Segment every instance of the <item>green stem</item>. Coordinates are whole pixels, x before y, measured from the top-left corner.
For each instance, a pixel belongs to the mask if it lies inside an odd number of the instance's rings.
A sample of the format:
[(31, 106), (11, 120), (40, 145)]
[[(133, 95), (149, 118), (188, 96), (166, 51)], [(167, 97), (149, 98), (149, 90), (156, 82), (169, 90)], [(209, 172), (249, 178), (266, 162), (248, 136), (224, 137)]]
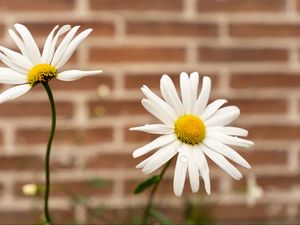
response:
[(51, 89), (47, 81), (43, 85), (47, 93), (49, 100), (51, 108), (52, 117), (51, 130), (49, 136), (45, 158), (45, 168), (46, 182), (44, 198), (44, 208), (45, 220), (45, 225), (51, 225), (51, 219), (48, 208), (48, 202), (50, 190), (50, 155), (51, 147), (53, 139), (55, 133), (56, 121), (56, 115), (55, 104)]
[(164, 175), (172, 160), (171, 158), (165, 165), (159, 175), (160, 179), (159, 182), (156, 183), (152, 189), (148, 199), (148, 202), (144, 211), (143, 216), (141, 223), (141, 225), (147, 225), (149, 220), (150, 214), (152, 208), (154, 197), (158, 187), (162, 180)]

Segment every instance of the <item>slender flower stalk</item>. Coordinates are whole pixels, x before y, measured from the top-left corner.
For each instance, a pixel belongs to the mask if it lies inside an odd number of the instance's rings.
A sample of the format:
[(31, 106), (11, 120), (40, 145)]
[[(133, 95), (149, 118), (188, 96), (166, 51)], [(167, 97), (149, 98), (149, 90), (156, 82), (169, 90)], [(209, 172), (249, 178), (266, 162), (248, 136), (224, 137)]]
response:
[(154, 199), (154, 197), (158, 188), (158, 187), (164, 176), (164, 175), (172, 160), (171, 158), (165, 165), (159, 175), (160, 179), (153, 187), (149, 196), (147, 204), (145, 208), (141, 222), (141, 225), (147, 225), (150, 216), (150, 212), (151, 212)]
[(46, 91), (48, 96), (51, 109), (52, 120), (51, 123), (51, 128), (48, 141), (46, 153), (45, 158), (45, 174), (46, 182), (44, 197), (44, 208), (45, 220), (45, 225), (51, 225), (51, 218), (49, 212), (48, 206), (48, 202), (50, 190), (50, 155), (52, 143), (54, 137), (56, 125), (56, 114), (55, 103), (50, 86), (49, 86), (48, 82), (44, 82), (43, 85)]

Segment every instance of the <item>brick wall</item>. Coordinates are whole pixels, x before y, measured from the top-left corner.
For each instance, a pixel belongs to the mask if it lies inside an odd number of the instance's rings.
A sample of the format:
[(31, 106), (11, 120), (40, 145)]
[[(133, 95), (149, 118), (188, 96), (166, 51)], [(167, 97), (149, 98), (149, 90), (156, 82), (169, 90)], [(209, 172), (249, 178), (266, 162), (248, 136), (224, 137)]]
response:
[[(128, 131), (128, 127), (155, 121), (140, 105), (141, 94), (139, 88), (143, 83), (158, 91), (160, 75), (168, 72), (178, 83), (178, 74), (182, 71), (197, 71), (201, 74), (211, 76), (213, 80), (213, 98), (224, 97), (241, 108), (242, 115), (235, 124), (250, 129), (250, 138), (257, 143), (253, 151), (239, 150), (253, 166), (253, 171), (256, 175), (258, 184), (264, 188), (264, 195), (253, 208), (247, 205), (245, 196), (246, 178), (237, 183), (211, 163), (212, 171), (213, 195), (204, 199), (206, 214), (218, 221), (297, 221), (300, 217), (300, 175), (299, 170), (300, 146), (300, 1), (294, 0), (79, 0), (25, 0), (0, 0), (0, 31), (1, 45), (15, 48), (6, 31), (16, 22), (23, 23), (30, 28), (41, 46), (52, 27), (57, 24), (79, 24), (84, 28), (92, 27), (94, 31), (88, 40), (82, 44), (66, 68), (101, 69), (105, 71), (103, 75), (68, 83), (51, 80), (58, 111), (58, 128), (52, 152), (52, 177), (53, 187), (50, 205), (56, 221), (60, 223), (99, 224), (113, 220), (118, 222), (134, 214), (147, 198), (146, 194), (135, 196), (131, 193), (136, 184), (145, 177), (135, 166), (139, 161), (131, 158), (132, 150), (150, 141), (155, 136)], [(47, 96), (40, 86), (33, 91), (12, 102), (0, 105), (0, 224), (12, 224), (37, 223), (42, 209), (42, 198), (23, 196), (21, 189), (23, 184), (44, 182), (43, 159), (50, 122)], [(203, 200), (204, 192), (191, 195), (187, 184), (183, 198), (175, 198), (172, 190), (171, 169), (160, 191), (160, 206), (177, 221), (182, 220), (187, 198)], [(99, 218), (92, 213), (100, 207), (105, 207), (105, 218)], [(98, 178), (106, 180), (106, 185), (94, 185)], [(73, 201), (81, 195), (83, 201)], [(242, 169), (246, 177), (251, 173)], [(1, 90), (8, 88), (2, 85)]]

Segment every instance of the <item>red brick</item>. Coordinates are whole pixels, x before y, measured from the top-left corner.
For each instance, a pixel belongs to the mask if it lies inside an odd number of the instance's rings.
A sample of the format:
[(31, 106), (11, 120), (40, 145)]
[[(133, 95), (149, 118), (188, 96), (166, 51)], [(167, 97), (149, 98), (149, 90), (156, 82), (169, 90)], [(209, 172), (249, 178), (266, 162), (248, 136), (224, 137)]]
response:
[(75, 2), (74, 0), (50, 0), (52, 1), (46, 0), (26, 0), (26, 4), (25, 5), (23, 0), (9, 0), (11, 1), (4, 0), (0, 0), (0, 6), (1, 11), (32, 11), (30, 10), (49, 11), (50, 8), (53, 12), (60, 10), (58, 11), (65, 10), (71, 10), (74, 8)]
[(249, 73), (245, 72), (245, 73), (241, 72), (243, 73), (234, 73), (231, 78), (231, 86), (234, 88), (256, 88), (254, 89), (261, 88), (269, 88), (267, 89), (276, 88), (300, 88), (300, 74), (284, 73), (273, 72), (265, 73)]
[[(124, 129), (124, 138), (126, 142), (138, 142), (146, 144), (151, 141), (158, 137), (158, 135), (151, 134), (143, 132), (137, 131), (129, 131), (128, 129)], [(137, 126), (139, 126), (138, 124)]]
[[(12, 118), (19, 117), (17, 118), (28, 117), (50, 117), (51, 115), (51, 111), (49, 102), (41, 101), (34, 102), (30, 101), (31, 102), (26, 102), (12, 101), (14, 102), (9, 102), (4, 104), (0, 104), (0, 117), (5, 118)], [(69, 102), (66, 102), (56, 101), (56, 105), (57, 115), (60, 118), (71, 118), (73, 114), (73, 104)]]
[(249, 12), (269, 12), (284, 11), (286, 6), (284, 0), (220, 0), (198, 0), (198, 4), (197, 5), (198, 11), (202, 13), (205, 12), (226, 12), (230, 13)]
[[(42, 211), (38, 211), (35, 209), (31, 209), (24, 211), (13, 209), (15, 210), (1, 210), (0, 213), (0, 219), (1, 217), (0, 224), (3, 225), (20, 225), (20, 224), (24, 225), (41, 224), (42, 219), (43, 217), (43, 213)], [(74, 212), (70, 210), (62, 210), (52, 209), (51, 212), (51, 216), (53, 220), (52, 222), (55, 224), (67, 224), (74, 220)]]
[(114, 35), (115, 31), (115, 28), (113, 23), (109, 22), (92, 20), (84, 21), (79, 20), (77, 21), (73, 21), (64, 20), (63, 23), (59, 22), (40, 22), (36, 21), (32, 22), (27, 22), (23, 24), (31, 31), (34, 36), (42, 36), (46, 37), (56, 25), (60, 25), (61, 26), (66, 24), (70, 24), (72, 26), (79, 25), (82, 27), (81, 28), (78, 32), (78, 34), (85, 29), (92, 28), (93, 32), (91, 33), (90, 38), (94, 36), (110, 36)]
[(240, 152), (243, 157), (247, 160), (252, 167), (254, 167), (257, 165), (267, 166), (270, 165), (285, 165), (288, 163), (287, 152), (285, 151), (265, 150), (257, 149), (253, 149), (253, 150), (245, 152), (246, 151)]
[[(153, 89), (159, 89), (160, 87), (160, 80), (163, 74), (168, 74), (171, 78), (175, 86), (177, 87), (177, 91), (179, 92), (179, 82), (180, 72), (171, 72), (161, 71), (163, 72), (153, 73), (141, 73), (135, 74), (137, 73), (132, 73), (126, 74), (125, 79), (125, 88), (128, 89), (136, 89), (141, 87), (146, 84), (149, 88)], [(218, 75), (217, 77), (215, 73), (207, 75), (212, 79), (212, 84), (213, 82), (212, 88), (214, 89), (218, 87)], [(200, 71), (199, 70), (200, 76), (203, 76), (207, 74)], [(156, 94), (157, 93), (160, 97), (161, 96), (159, 90), (157, 90)], [(200, 87), (202, 83), (202, 79), (200, 77), (200, 82), (199, 87)], [(187, 71), (187, 73), (190, 73), (194, 71), (192, 71)]]
[(87, 168), (91, 168), (96, 169), (101, 168), (101, 169), (105, 168), (114, 169), (134, 169), (135, 167), (138, 163), (138, 161), (133, 158), (131, 154), (123, 154), (117, 153), (119, 154), (101, 154), (92, 157), (87, 160), (86, 165)]
[(218, 34), (218, 27), (216, 24), (208, 23), (183, 22), (164, 22), (142, 21), (129, 21), (127, 24), (127, 34), (132, 35), (136, 35), (153, 36), (157, 37), (164, 36), (186, 36), (197, 37), (201, 36), (208, 37), (216, 37)]
[(273, 99), (228, 99), (229, 105), (235, 105), (240, 108), (242, 114), (283, 114), (283, 113), (287, 112), (287, 103), (285, 100)]
[[(57, 130), (54, 139), (54, 143), (73, 144), (98, 143), (112, 141), (112, 129), (108, 127), (98, 128), (83, 130), (73, 130), (71, 129)], [(45, 143), (48, 139), (49, 131), (48, 129), (40, 128), (33, 129), (29, 128), (30, 129), (21, 129), (17, 131), (17, 135), (16, 139), (18, 144), (36, 144)]]
[(103, 114), (104, 115), (101, 114), (102, 117), (103, 115), (108, 116), (130, 115), (141, 114), (146, 114), (147, 112), (143, 107), (140, 101), (141, 100), (98, 100), (100, 101), (90, 102), (89, 105), (90, 113), (89, 113), (91, 117), (93, 117), (97, 116), (99, 108)]
[(133, 0), (91, 0), (91, 9), (96, 10), (122, 10), (143, 11), (153, 10), (158, 11), (179, 11), (183, 8), (183, 4), (182, 0), (163, 0), (165, 1), (157, 0), (152, 0), (151, 2), (147, 0), (141, 0), (137, 1)]
[(299, 139), (300, 129), (300, 127), (296, 126), (287, 126), (281, 125), (283, 126), (277, 125), (272, 125), (268, 126), (260, 126), (247, 128), (249, 131), (249, 139), (266, 140), (277, 140), (275, 141), (282, 140), (295, 140)]
[(199, 49), (198, 53), (199, 55), (199, 61), (204, 62), (209, 62), (207, 61), (216, 62), (273, 62), (271, 61), (278, 62), (282, 62), (287, 61), (288, 57), (288, 51), (283, 49), (261, 48), (246, 48), (224, 47), (217, 48), (213, 47), (204, 47)]
[(113, 81), (113, 77), (104, 73), (99, 75), (87, 77), (74, 81), (70, 82), (65, 82), (55, 79), (51, 82), (51, 86), (55, 91), (55, 89), (63, 91), (77, 91), (75, 92), (84, 91), (92, 91), (96, 92), (98, 87), (101, 85), (105, 85), (111, 89), (113, 89), (114, 86)]
[(257, 181), (259, 184), (265, 191), (272, 190), (277, 189), (275, 190), (287, 191), (292, 189), (296, 187), (299, 187), (300, 183), (300, 176), (299, 174), (293, 175), (285, 174), (287, 175), (283, 175), (273, 174), (275, 175), (266, 176), (268, 175), (263, 176), (259, 176), (257, 177)]
[[(8, 171), (13, 170), (18, 171), (31, 170), (35, 171), (40, 170), (42, 171), (44, 167), (44, 158), (39, 156), (38, 156), (19, 155), (21, 156), (0, 156), (0, 163), (1, 163), (0, 167), (0, 171)], [(73, 166), (73, 162), (61, 162), (58, 160), (55, 160), (55, 159), (51, 161), (51, 168), (55, 169), (59, 169), (72, 168)]]
[(185, 57), (185, 50), (182, 48), (178, 48), (156, 47), (115, 47), (111, 48), (101, 47), (91, 49), (90, 54), (90, 58), (91, 62), (108, 63), (115, 63), (138, 62), (157, 62), (155, 63), (164, 62), (183, 62)]
[(236, 24), (231, 24), (229, 34), (235, 37), (248, 38), (260, 38), (265, 37), (263, 38), (270, 37), (288, 37), (286, 38), (299, 37), (300, 35), (300, 24), (266, 24), (246, 23), (240, 23)]

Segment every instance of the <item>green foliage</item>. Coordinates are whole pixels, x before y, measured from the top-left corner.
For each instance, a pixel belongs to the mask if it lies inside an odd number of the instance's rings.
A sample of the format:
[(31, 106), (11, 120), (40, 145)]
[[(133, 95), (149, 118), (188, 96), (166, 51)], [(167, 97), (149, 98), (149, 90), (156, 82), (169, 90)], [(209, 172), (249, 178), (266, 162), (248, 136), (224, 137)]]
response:
[(136, 194), (138, 194), (142, 192), (146, 189), (157, 183), (161, 180), (161, 177), (157, 175), (155, 176), (154, 176), (139, 184), (136, 188), (134, 192)]

